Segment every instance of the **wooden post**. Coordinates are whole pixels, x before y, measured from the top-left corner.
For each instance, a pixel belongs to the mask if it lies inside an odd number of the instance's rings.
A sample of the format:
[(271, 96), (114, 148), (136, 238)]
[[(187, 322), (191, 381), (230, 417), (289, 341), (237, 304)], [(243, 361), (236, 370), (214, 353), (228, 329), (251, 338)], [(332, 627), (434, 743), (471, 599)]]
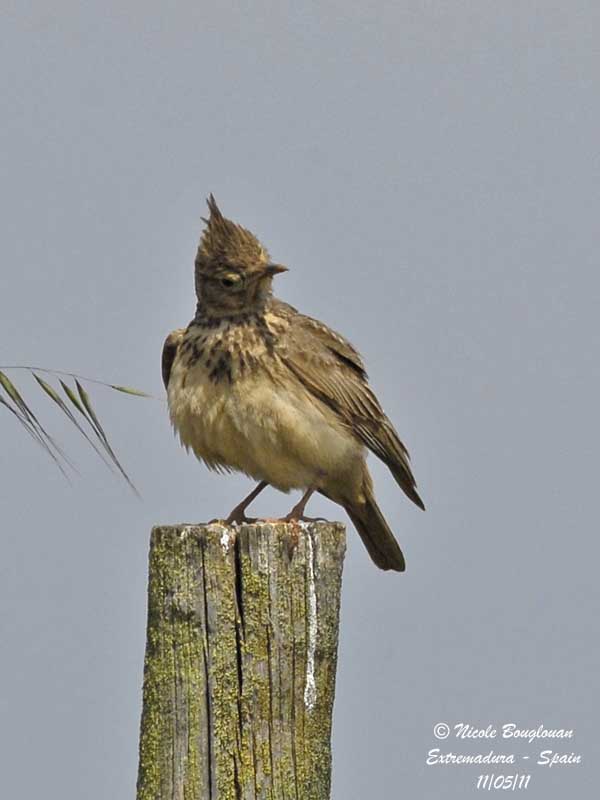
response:
[(342, 566), (345, 549), (345, 529), (341, 523), (320, 522), (295, 524), (264, 522), (231, 527), (222, 524), (162, 526), (152, 530), (149, 564), (148, 616), (137, 800), (327, 800), (330, 796), (331, 756), (330, 742), (335, 679)]

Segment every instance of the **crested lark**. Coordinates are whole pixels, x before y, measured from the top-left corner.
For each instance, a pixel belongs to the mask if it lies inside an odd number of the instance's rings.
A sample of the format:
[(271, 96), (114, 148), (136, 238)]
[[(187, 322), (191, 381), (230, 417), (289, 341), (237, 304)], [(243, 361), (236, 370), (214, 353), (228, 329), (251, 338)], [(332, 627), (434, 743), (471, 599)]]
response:
[(227, 522), (244, 521), (246, 506), (269, 484), (281, 490), (301, 489), (305, 492), (286, 520), (301, 519), (309, 496), (316, 490), (344, 507), (359, 532), (373, 561), (379, 568), (404, 571), (404, 557), (375, 500), (372, 482), (366, 463), (366, 447), (388, 466), (400, 487), (414, 503), (423, 508), (410, 467), (408, 453), (367, 382), (367, 377), (361, 357), (347, 340), (324, 325), (272, 296), (272, 278), (287, 269), (271, 262), (267, 252), (253, 234), (223, 216), (211, 194), (208, 203), (210, 214), (195, 260), (196, 315), (187, 328), (173, 331), (165, 342), (161, 363), (172, 423), (186, 449), (190, 448), (209, 468), (222, 471), (240, 471), (260, 481), (257, 487), (232, 512)]

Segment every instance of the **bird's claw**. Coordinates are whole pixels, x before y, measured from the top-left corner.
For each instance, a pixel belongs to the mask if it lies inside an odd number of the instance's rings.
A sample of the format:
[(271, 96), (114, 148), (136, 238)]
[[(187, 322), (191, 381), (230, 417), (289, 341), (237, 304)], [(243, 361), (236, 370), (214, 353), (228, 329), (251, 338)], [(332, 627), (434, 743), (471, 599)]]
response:
[(226, 525), (238, 524), (236, 525), (247, 524), (253, 524), (257, 522), (257, 518), (250, 518), (246, 516), (243, 512), (236, 514), (232, 513), (225, 521)]
[(255, 518), (248, 518), (243, 514), (238, 515), (231, 515), (226, 518), (214, 518), (205, 523), (209, 525), (214, 524), (218, 524), (226, 526), (237, 525), (246, 523), (251, 524), (257, 521)]
[(310, 522), (308, 523), (319, 522), (327, 522), (326, 518), (316, 517), (318, 518), (303, 516), (296, 516), (291, 513), (285, 517), (280, 521), (284, 521), (289, 523)]

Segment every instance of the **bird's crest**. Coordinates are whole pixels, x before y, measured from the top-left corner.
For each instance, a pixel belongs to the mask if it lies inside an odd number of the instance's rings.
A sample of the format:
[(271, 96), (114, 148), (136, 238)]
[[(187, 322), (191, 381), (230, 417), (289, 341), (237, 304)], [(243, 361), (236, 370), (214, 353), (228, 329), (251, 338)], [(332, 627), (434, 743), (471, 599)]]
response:
[(210, 271), (219, 265), (228, 265), (245, 268), (249, 270), (260, 268), (268, 261), (269, 257), (266, 250), (255, 236), (251, 232), (223, 216), (213, 195), (211, 193), (207, 201), (210, 214), (209, 218), (201, 218), (207, 224), (199, 244), (196, 260), (197, 269), (202, 272)]

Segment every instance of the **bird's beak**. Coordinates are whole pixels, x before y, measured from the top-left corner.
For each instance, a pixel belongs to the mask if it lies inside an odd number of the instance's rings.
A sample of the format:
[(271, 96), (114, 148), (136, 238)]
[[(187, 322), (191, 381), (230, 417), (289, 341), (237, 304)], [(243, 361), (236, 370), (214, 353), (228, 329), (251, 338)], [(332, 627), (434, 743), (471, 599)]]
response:
[(286, 272), (288, 268), (284, 266), (279, 264), (274, 264), (272, 263), (267, 265), (264, 271), (268, 275), (272, 276)]

